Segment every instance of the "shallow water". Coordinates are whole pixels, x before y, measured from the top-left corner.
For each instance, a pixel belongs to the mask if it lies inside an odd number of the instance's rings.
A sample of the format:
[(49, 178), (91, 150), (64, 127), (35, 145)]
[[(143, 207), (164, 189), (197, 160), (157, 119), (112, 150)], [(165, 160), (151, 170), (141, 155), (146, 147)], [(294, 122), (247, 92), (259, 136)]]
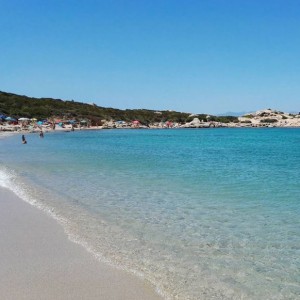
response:
[(189, 299), (300, 299), (300, 171), (300, 129), (262, 129), (130, 130), (88, 131), (46, 134), (44, 140), (35, 135), (27, 135), (28, 145), (21, 145), (19, 135), (0, 140), (0, 184), (8, 186), (36, 205), (47, 209), (62, 222), (71, 238), (82, 244), (101, 259), (142, 276), (153, 284), (166, 298)]

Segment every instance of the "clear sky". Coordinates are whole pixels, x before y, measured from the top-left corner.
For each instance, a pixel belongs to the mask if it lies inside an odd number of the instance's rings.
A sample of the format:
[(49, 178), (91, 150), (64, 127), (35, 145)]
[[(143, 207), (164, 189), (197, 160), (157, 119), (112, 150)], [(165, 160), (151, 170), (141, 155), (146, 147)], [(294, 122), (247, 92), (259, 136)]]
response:
[(56, 0), (0, 0), (0, 90), (36, 97), (49, 97), (82, 101), (108, 107), (129, 108), (167, 109), (197, 113), (219, 113), (231, 111), (250, 111), (269, 107), (286, 111), (300, 111), (300, 0), (282, 0), (181, 0), (106, 0), (100, 1), (84, 0), (80, 1)]

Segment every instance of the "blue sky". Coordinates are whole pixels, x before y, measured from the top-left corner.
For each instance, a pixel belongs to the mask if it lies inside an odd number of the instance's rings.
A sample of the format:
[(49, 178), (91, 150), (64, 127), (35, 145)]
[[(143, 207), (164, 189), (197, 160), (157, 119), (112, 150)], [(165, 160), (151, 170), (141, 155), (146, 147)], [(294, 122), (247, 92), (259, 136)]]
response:
[(220, 113), (230, 111), (250, 111), (269, 107), (286, 111), (300, 111), (300, 1), (280, 0), (250, 1), (219, 0), (195, 1), (147, 0), (66, 1), (0, 0), (0, 90), (36, 97), (49, 97), (82, 101), (108, 107), (130, 108), (166, 109), (198, 113)]

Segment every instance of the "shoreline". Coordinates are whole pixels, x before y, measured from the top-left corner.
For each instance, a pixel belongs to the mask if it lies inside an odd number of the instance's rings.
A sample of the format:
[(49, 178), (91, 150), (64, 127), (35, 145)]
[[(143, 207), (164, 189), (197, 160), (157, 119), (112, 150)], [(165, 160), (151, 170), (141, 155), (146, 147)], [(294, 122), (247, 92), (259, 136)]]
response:
[(95, 125), (90, 121), (84, 121), (85, 125), (81, 125), (81, 121), (77, 120), (74, 126), (74, 120), (68, 120), (66, 119), (53, 121), (41, 122), (36, 123), (37, 119), (27, 119), (24, 124), (21, 117), (18, 122), (14, 123), (0, 121), (0, 131), (17, 131), (25, 133), (26, 132), (38, 132), (42, 131), (47, 132), (56, 130), (61, 131), (88, 130), (111, 129), (166, 129), (189, 128), (272, 128), (289, 128), (300, 127), (300, 113), (294, 114), (286, 113), (270, 109), (266, 109), (238, 117), (226, 116), (217, 118), (217, 117), (208, 115), (204, 118), (202, 115), (194, 114), (189, 115), (185, 121), (181, 120), (176, 120), (146, 121), (142, 122), (138, 120), (132, 121), (103, 120)]
[(62, 226), (49, 215), (21, 199), (9, 189), (0, 186), (0, 224), (1, 237), (0, 246), (1, 254), (0, 263), (0, 292), (3, 298), (8, 299), (92, 299), (157, 300), (162, 299), (150, 284), (135, 276), (99, 261), (81, 246), (69, 240)]

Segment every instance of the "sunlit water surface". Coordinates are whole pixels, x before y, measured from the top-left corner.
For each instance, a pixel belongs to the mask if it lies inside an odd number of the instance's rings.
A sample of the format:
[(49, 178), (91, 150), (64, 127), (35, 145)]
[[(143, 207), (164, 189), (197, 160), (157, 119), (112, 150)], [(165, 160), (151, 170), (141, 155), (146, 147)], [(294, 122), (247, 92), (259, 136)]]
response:
[(300, 129), (202, 129), (196, 130), (125, 130), (87, 131), (46, 134), (44, 140), (33, 134), (27, 135), (28, 145), (22, 145), (20, 136), (13, 136), (0, 140), (0, 184), (12, 189), (26, 200), (47, 211), (60, 221), (71, 239), (81, 244), (102, 260), (143, 277), (154, 285), (161, 294), (172, 299), (300, 299)]

